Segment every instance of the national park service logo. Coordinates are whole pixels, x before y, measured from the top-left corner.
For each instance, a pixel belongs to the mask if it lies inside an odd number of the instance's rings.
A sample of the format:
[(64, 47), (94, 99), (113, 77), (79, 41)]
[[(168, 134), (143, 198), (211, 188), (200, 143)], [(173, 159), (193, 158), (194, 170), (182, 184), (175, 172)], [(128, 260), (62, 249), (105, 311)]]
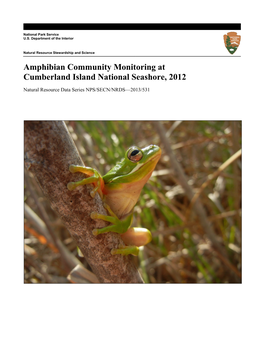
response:
[(230, 54), (234, 54), (235, 53), (237, 49), (240, 44), (241, 37), (239, 34), (238, 36), (236, 32), (229, 32), (225, 35), (224, 36), (224, 42), (226, 47)]

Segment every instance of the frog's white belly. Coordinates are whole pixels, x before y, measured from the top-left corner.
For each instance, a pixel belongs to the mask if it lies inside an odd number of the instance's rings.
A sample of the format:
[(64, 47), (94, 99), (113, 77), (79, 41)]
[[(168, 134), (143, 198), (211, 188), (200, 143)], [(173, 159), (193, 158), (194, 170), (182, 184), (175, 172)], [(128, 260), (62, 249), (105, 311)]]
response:
[(134, 189), (133, 194), (132, 196), (131, 193), (127, 192), (121, 192), (123, 193), (118, 192), (108, 193), (106, 197), (105, 201), (110, 207), (113, 211), (118, 217), (119, 218), (121, 218), (125, 216), (131, 212), (135, 205), (138, 200), (141, 191), (141, 187), (139, 190)]

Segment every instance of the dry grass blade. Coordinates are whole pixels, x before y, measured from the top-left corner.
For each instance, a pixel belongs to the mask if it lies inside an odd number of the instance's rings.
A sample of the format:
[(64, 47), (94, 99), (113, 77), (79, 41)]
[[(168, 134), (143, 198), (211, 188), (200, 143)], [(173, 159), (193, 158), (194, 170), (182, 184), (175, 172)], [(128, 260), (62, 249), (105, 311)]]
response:
[(168, 206), (184, 223), (186, 221), (186, 217), (183, 215), (179, 209), (168, 202), (166, 200), (165, 196), (154, 187), (152, 187), (152, 189), (160, 199), (162, 203)]
[[(26, 204), (24, 206), (25, 211), (25, 215), (26, 219), (33, 225), (37, 232), (37, 233), (45, 237), (49, 245), (54, 245), (53, 241), (45, 224), (30, 207)], [(63, 254), (63, 256), (68, 266), (69, 271), (75, 267), (76, 265), (81, 264), (80, 262), (67, 248), (60, 240), (57, 240), (57, 244), (59, 245), (60, 254)]]
[(77, 265), (70, 273), (67, 277), (67, 279), (73, 283), (99, 283), (99, 282), (96, 276), (81, 265)]
[(195, 194), (192, 199), (190, 204), (189, 207), (187, 214), (186, 215), (188, 219), (190, 212), (192, 209), (195, 203), (203, 191), (213, 179), (214, 179), (230, 165), (241, 156), (241, 149), (234, 154), (227, 160), (212, 174), (208, 175), (208, 176), (207, 180), (206, 180)]
[(33, 267), (39, 274), (41, 274), (45, 281), (45, 282), (50, 283), (52, 283), (53, 282), (50, 277), (44, 269), (45, 267), (45, 265), (41, 262), (34, 259), (33, 256), (29, 255), (28, 252), (25, 252), (25, 262), (27, 262), (29, 266)]
[[(49, 218), (45, 210), (40, 202), (37, 197), (34, 191), (30, 182), (29, 176), (27, 172), (25, 172), (25, 182), (27, 187), (37, 206), (40, 213), (41, 217), (45, 223), (47, 229), (52, 240), (52, 242), (59, 251), (60, 251), (60, 248), (59, 241), (53, 230), (53, 229), (50, 224)], [(63, 257), (63, 252), (62, 254), (62, 259)], [(66, 261), (65, 264), (67, 263)]]
[[(169, 235), (178, 231), (181, 231), (185, 229), (186, 228), (191, 228), (198, 227), (201, 225), (199, 224), (195, 224), (191, 223), (189, 224), (179, 225), (170, 227), (162, 230), (153, 231), (152, 233), (153, 237), (155, 237), (161, 235), (166, 236), (164, 235)], [(224, 212), (217, 215), (212, 216), (208, 217), (209, 222), (210, 221), (214, 221), (218, 220), (223, 219), (237, 215), (241, 216), (241, 210), (235, 211), (237, 210), (234, 211)]]
[(54, 253), (58, 253), (59, 252), (57, 248), (52, 243), (48, 243), (47, 239), (42, 235), (38, 234), (35, 230), (31, 228), (25, 223), (24, 226), (25, 230), (30, 233), (30, 234), (38, 239), (41, 244), (46, 244)]

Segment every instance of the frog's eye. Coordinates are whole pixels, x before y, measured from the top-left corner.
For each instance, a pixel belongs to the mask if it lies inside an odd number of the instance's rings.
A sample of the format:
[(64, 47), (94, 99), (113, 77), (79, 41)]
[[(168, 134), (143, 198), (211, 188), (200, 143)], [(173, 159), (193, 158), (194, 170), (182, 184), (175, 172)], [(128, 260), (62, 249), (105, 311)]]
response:
[(142, 159), (143, 155), (142, 151), (138, 148), (136, 147), (131, 147), (128, 152), (127, 155), (128, 159), (133, 162), (138, 162)]

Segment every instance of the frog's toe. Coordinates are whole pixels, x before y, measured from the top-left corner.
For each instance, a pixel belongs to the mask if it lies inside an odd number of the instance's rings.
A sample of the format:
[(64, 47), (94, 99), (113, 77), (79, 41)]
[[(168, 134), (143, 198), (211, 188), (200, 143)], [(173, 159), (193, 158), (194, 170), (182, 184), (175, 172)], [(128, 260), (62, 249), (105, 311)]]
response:
[(94, 212), (93, 211), (90, 215), (91, 218), (93, 219), (97, 219), (98, 213)]
[(76, 166), (75, 165), (71, 165), (69, 166), (69, 170), (71, 173), (75, 173), (75, 170)]
[(98, 229), (93, 229), (92, 232), (94, 236), (96, 236), (100, 233), (98, 233)]
[(69, 190), (73, 190), (77, 187), (76, 186), (74, 182), (71, 182), (67, 184), (68, 191)]
[(111, 254), (114, 255), (120, 254), (124, 256), (131, 254), (131, 255), (136, 256), (137, 256), (139, 252), (139, 248), (135, 246), (127, 246), (119, 245), (119, 248), (117, 249), (113, 249), (111, 250)]
[(92, 190), (90, 193), (90, 195), (93, 199), (95, 197), (96, 191), (97, 190)]

